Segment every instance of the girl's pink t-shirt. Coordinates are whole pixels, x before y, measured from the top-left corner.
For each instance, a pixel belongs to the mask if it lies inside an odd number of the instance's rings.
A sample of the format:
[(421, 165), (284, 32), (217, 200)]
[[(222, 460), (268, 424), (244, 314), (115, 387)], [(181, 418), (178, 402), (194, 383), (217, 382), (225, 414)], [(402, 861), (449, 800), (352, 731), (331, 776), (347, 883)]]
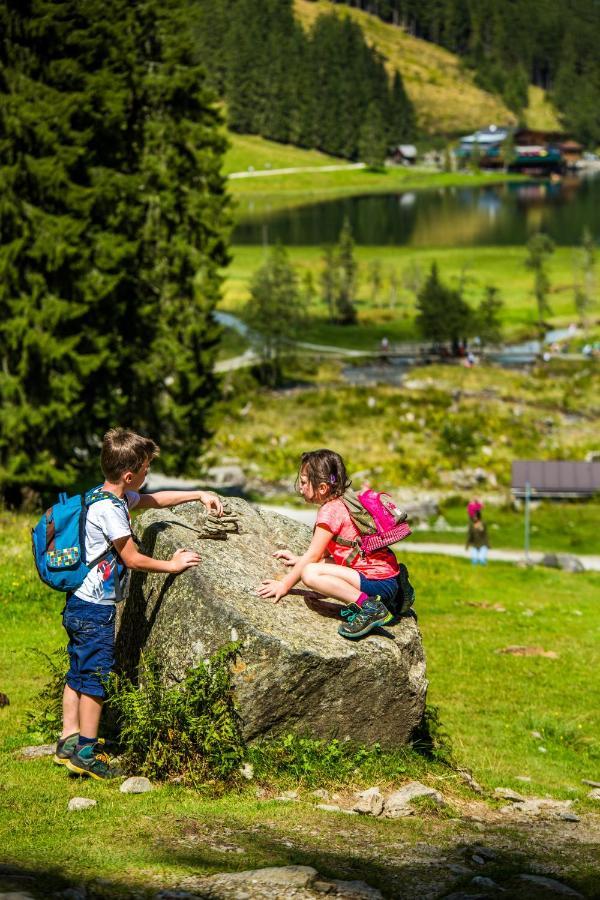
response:
[[(316, 520), (316, 526), (322, 526), (331, 532), (333, 536), (339, 536), (344, 539), (352, 541), (360, 537), (360, 533), (354, 524), (344, 503), (339, 497), (325, 502), (319, 509)], [(381, 579), (392, 578), (398, 574), (399, 568), (396, 558), (392, 551), (386, 547), (364, 557), (358, 556), (351, 567), (370, 579)], [(343, 564), (353, 549), (337, 544), (333, 539), (328, 542), (326, 550), (336, 564)]]

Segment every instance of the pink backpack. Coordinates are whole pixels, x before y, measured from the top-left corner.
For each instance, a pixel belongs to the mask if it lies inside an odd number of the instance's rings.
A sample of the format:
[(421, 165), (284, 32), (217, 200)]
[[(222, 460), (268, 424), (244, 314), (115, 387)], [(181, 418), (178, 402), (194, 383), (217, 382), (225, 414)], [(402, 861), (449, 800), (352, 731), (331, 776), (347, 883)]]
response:
[(389, 494), (368, 489), (357, 494), (348, 490), (341, 498), (361, 536), (355, 541), (351, 542), (336, 536), (334, 539), (336, 543), (354, 548), (354, 553), (350, 553), (344, 564), (351, 566), (359, 555), (365, 556), (375, 551), (393, 545), (413, 533), (406, 522), (407, 514), (398, 509)]

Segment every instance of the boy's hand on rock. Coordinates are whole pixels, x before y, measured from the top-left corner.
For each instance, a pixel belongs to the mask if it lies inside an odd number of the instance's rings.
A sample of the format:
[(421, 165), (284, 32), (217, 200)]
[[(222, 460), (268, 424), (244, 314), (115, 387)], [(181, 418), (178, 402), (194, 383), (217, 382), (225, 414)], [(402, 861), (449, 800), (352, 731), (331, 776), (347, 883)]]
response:
[(197, 566), (201, 560), (199, 554), (195, 551), (183, 549), (179, 549), (172, 555), (170, 562), (172, 567), (171, 570), (174, 573), (179, 573), (189, 568)]
[(223, 516), (223, 505), (221, 499), (215, 494), (211, 492), (203, 492), (202, 490), (199, 494), (199, 501), (205, 506), (209, 512), (214, 513), (218, 516)]
[(261, 587), (257, 590), (258, 595), (264, 598), (271, 598), (274, 603), (278, 603), (288, 592), (280, 581), (272, 580), (265, 580), (261, 582)]
[(286, 566), (291, 567), (295, 565), (299, 557), (295, 555), (290, 551), (286, 549), (275, 552), (273, 555), (275, 558), (281, 560)]

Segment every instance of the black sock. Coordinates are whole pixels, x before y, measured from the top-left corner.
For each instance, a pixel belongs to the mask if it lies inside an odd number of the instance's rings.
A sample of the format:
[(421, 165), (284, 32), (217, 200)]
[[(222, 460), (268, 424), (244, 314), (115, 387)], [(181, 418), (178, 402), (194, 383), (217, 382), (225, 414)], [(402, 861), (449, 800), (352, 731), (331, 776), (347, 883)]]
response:
[(94, 745), (97, 741), (97, 737), (90, 738), (80, 735), (77, 746), (77, 751), (87, 745)]

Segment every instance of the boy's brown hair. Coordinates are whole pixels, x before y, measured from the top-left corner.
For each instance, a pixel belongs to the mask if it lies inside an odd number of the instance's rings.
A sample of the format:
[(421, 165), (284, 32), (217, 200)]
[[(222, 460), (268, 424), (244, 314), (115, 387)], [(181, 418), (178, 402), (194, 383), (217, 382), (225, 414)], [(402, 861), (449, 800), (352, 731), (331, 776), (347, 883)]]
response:
[(325, 483), (329, 488), (327, 499), (331, 499), (342, 496), (345, 491), (350, 487), (351, 482), (348, 477), (343, 459), (337, 452), (326, 449), (321, 449), (314, 451), (302, 453), (296, 485), (297, 490), (300, 476), (303, 472), (310, 484), (315, 491), (321, 483)]
[(101, 453), (101, 469), (107, 481), (116, 482), (128, 471), (138, 472), (146, 462), (150, 462), (160, 454), (160, 448), (153, 440), (122, 428), (115, 428), (109, 430), (104, 436)]

